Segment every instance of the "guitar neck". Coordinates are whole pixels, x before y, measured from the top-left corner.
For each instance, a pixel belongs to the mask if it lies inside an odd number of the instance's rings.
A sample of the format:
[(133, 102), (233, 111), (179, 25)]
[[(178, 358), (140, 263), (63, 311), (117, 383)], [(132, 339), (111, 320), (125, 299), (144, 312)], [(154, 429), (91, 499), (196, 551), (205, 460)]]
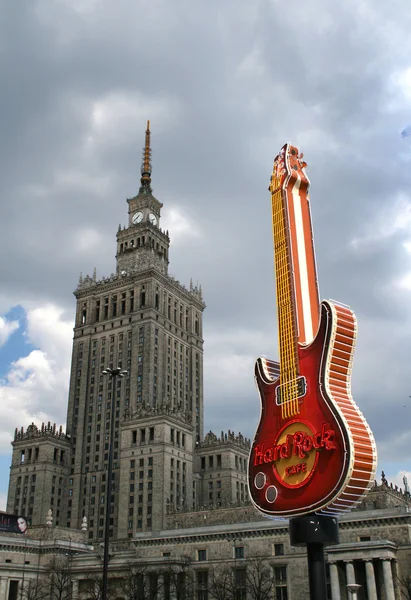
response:
[(277, 311), (280, 364), (280, 377), (282, 382), (294, 381), (298, 375), (298, 359), (297, 344), (296, 321), (292, 270), (286, 212), (284, 208), (283, 192), (280, 187), (272, 195), (272, 212), (274, 247), (274, 254), (276, 281)]
[(308, 196), (309, 181), (304, 170), (305, 165), (296, 148), (286, 144), (276, 159), (270, 187), (272, 198), (272, 209), (277, 296), (277, 305), (281, 378), (285, 383), (295, 380), (298, 376), (298, 343), (307, 344), (314, 339), (319, 323), (319, 298), (310, 210)]

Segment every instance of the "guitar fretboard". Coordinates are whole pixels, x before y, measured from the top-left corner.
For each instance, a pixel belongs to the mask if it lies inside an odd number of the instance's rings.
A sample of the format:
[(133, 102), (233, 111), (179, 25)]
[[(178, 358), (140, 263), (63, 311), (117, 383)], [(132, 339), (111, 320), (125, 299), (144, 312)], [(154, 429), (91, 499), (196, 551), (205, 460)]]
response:
[(296, 322), (294, 310), (293, 285), (292, 281), (293, 277), (289, 243), (287, 216), (283, 200), (281, 187), (274, 188), (279, 182), (272, 178), (272, 210), (276, 283), (280, 368), (280, 382), (283, 387), (283, 392), (281, 400), (281, 411), (283, 419), (299, 413), (298, 388), (297, 380), (298, 374), (298, 362)]

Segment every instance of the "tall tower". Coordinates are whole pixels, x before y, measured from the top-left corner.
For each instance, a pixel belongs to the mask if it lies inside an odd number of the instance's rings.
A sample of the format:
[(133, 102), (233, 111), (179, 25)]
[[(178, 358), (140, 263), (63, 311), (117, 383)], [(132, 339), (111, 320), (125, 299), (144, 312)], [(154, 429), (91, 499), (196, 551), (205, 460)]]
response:
[[(110, 534), (113, 538), (132, 536), (134, 532), (162, 528), (166, 511), (171, 507), (182, 506), (194, 501), (192, 469), (195, 445), (203, 438), (203, 359), (202, 314), (205, 307), (200, 288), (186, 288), (168, 274), (170, 238), (160, 227), (162, 204), (154, 197), (151, 186), (151, 162), (150, 129), (148, 121), (144, 145), (140, 187), (137, 195), (128, 200), (128, 224), (117, 231), (116, 273), (98, 280), (96, 275), (81, 277), (74, 293), (77, 300), (68, 404), (66, 436), (51, 436), (51, 460), (54, 460), (54, 446), (64, 445), (58, 477), (62, 477), (61, 469), (67, 469), (66, 484), (60, 510), (60, 525), (79, 528), (84, 515), (88, 520), (90, 539), (103, 539), (106, 494), (110, 493), (112, 501)], [(36, 435), (18, 435), (14, 444), (13, 464), (14, 492), (9, 494), (9, 506), (22, 508), (21, 497), (15, 494), (20, 484), (23, 457), (43, 439), (36, 429)], [(115, 431), (112, 482), (106, 481), (110, 425), (111, 419), (115, 419)], [(117, 381), (115, 389), (102, 373), (105, 367), (118, 367), (127, 370), (127, 376)], [(48, 509), (50, 492), (47, 487), (41, 489), (36, 483), (36, 496)], [(116, 396), (116, 412), (111, 414), (111, 394)], [(36, 511), (32, 510), (33, 524), (37, 524)], [(41, 460), (42, 448), (35, 456)]]
[[(79, 527), (83, 516), (88, 516), (90, 538), (98, 539), (103, 537), (105, 495), (110, 487), (112, 501), (111, 536), (130, 536), (136, 531), (160, 527), (171, 495), (173, 504), (184, 502), (182, 482), (177, 496), (164, 481), (170, 469), (172, 451), (177, 439), (185, 441), (185, 480), (186, 484), (191, 484), (192, 457), (187, 455), (203, 437), (203, 360), (202, 313), (205, 307), (200, 288), (187, 289), (168, 274), (170, 238), (160, 227), (162, 204), (152, 194), (150, 130), (148, 121), (143, 152), (140, 188), (137, 195), (128, 200), (128, 225), (117, 232), (116, 273), (97, 281), (97, 276), (81, 278), (75, 293), (77, 300), (67, 421), (67, 434), (72, 438), (72, 450), (68, 491), (67, 525)], [(114, 461), (113, 480), (109, 487), (106, 477), (110, 421), (115, 418)], [(127, 377), (118, 380), (114, 391), (102, 373), (105, 367), (118, 367), (128, 370)], [(116, 396), (116, 413), (110, 415), (110, 400), (113, 392)]]

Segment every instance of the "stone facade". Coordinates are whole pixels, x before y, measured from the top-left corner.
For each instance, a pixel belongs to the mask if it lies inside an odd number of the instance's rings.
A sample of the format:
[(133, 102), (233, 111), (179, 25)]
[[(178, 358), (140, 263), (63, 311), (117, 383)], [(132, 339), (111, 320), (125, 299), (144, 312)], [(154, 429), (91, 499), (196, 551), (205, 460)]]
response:
[(37, 524), (45, 523), (48, 510), (51, 508), (54, 512), (56, 524), (66, 524), (65, 516), (67, 508), (67, 489), (71, 448), (70, 438), (54, 425), (44, 424), (39, 428), (33, 424), (26, 429), (16, 430), (14, 440), (12, 444), (13, 450), (9, 484), (7, 511), (12, 514), (25, 515), (32, 523)]
[[(234, 575), (255, 568), (255, 561), (260, 561), (271, 568), (272, 580), (271, 600), (305, 600), (309, 597), (307, 559), (304, 548), (290, 546), (288, 521), (265, 519), (248, 504), (229, 508), (224, 507), (197, 511), (176, 511), (168, 516), (163, 530), (137, 533), (131, 538), (117, 539), (111, 543), (109, 568), (110, 584), (115, 600), (123, 600), (127, 597), (122, 584), (134, 572), (148, 581), (155, 580), (158, 590), (154, 596), (159, 600), (181, 599), (176, 575), (191, 582), (186, 589), (186, 600), (212, 600), (205, 584), (222, 565), (227, 565)], [(411, 547), (411, 498), (383, 483), (370, 492), (368, 500), (381, 508), (357, 510), (339, 517), (340, 544), (326, 548), (328, 600), (348, 600), (347, 583), (359, 583), (358, 600), (401, 600), (406, 597), (406, 586), (410, 571)], [(45, 574), (54, 556), (65, 556), (69, 561), (72, 597), (80, 600), (90, 598), (90, 585), (98, 584), (102, 568), (102, 549), (100, 544), (87, 545), (88, 533), (52, 526), (32, 527), (27, 537), (19, 535), (0, 535), (0, 600), (13, 600), (8, 594), (11, 583), (19, 590), (37, 577)], [(397, 506), (392, 506), (393, 497), (397, 502)]]
[(236, 435), (229, 430), (227, 434), (222, 431), (219, 438), (211, 432), (207, 434), (202, 442), (197, 443), (194, 459), (195, 465), (197, 496), (202, 502), (204, 507), (218, 507), (231, 505), (248, 500), (247, 479), (246, 475), (248, 456), (250, 449), (250, 441), (240, 434)]

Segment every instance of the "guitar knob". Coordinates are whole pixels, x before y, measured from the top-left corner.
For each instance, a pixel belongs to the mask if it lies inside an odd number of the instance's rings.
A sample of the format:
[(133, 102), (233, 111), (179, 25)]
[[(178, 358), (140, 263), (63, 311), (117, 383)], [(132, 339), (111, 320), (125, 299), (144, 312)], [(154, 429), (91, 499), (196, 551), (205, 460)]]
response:
[(271, 485), (267, 488), (266, 493), (266, 499), (268, 503), (274, 503), (278, 495), (278, 491), (276, 487), (273, 485)]
[(258, 472), (260, 473), (257, 473), (254, 479), (254, 484), (256, 488), (256, 489), (260, 490), (261, 489), (265, 486), (266, 482), (266, 475), (262, 472)]

